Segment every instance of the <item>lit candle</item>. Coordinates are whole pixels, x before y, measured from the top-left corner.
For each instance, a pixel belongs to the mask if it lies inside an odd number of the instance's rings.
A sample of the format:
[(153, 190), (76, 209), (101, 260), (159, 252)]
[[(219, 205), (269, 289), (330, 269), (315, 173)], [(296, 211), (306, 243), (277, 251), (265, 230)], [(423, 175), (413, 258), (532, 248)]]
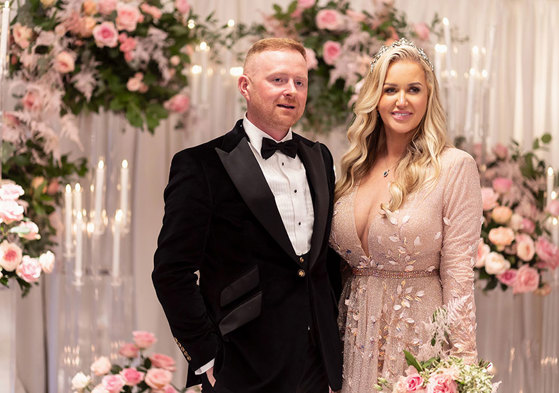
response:
[(494, 25), (490, 28), (489, 35), (489, 40), (487, 49), (486, 54), (485, 69), (487, 73), (487, 77), (490, 78), (491, 76), (491, 69), (492, 63), (493, 49), (495, 37), (495, 32), (496, 28)]
[(434, 63), (435, 73), (436, 77), (440, 87), (441, 84), (441, 63), (442, 65), (441, 58), (442, 54), (444, 51), (444, 45), (438, 44), (436, 44), (435, 47), (435, 59), (434, 57), (435, 65)]
[(127, 160), (123, 160), (121, 165), (120, 184), (121, 188), (120, 193), (120, 208), (123, 214), (123, 220), (124, 228), (127, 224), (128, 210), (128, 179), (129, 171), (128, 164)]
[(77, 211), (76, 220), (76, 247), (75, 266), (74, 273), (76, 282), (80, 284), (83, 273), (83, 220), (81, 211)]
[[(232, 59), (232, 49), (225, 46), (224, 49), (225, 49), (224, 60), (224, 69), (225, 73), (228, 73), (231, 67)], [(226, 37), (232, 35), (234, 31), (235, 21), (234, 19), (229, 19), (227, 23)], [(231, 79), (227, 78), (225, 83), (229, 84)]]
[(209, 78), (208, 61), (209, 47), (206, 42), (201, 42), (199, 46), (202, 71), (201, 86), (201, 104), (206, 104), (208, 97), (208, 76)]
[(448, 122), (449, 131), (452, 133), (456, 131), (454, 125), (454, 110), (453, 106), (454, 102), (453, 97), (454, 96), (452, 86), (453, 84), (452, 79), (453, 73), (451, 61), (451, 56), (452, 46), (450, 30), (449, 21), (447, 17), (443, 18), (443, 23), (444, 35), (446, 47), (446, 64), (445, 64), (447, 73), (449, 90), (448, 88), (447, 96), (448, 104), (446, 109)]
[(546, 207), (551, 202), (552, 198), (552, 194), (554, 187), (554, 170), (552, 167), (548, 167), (547, 170), (547, 179), (546, 200)]
[(202, 71), (202, 67), (199, 65), (193, 65), (191, 68), (190, 76), (191, 91), (190, 96), (191, 94), (191, 101), (193, 105), (197, 105), (199, 102), (199, 95), (200, 75)]
[(82, 191), (81, 187), (79, 183), (76, 183), (74, 193), (74, 208), (76, 216), (79, 211), (81, 214), (82, 206)]
[(100, 160), (97, 167), (96, 172), (95, 187), (94, 210), (94, 214), (95, 232), (97, 233), (101, 232), (102, 216), (103, 189), (105, 169), (103, 160)]
[(446, 67), (448, 74), (449, 76), (450, 74), (452, 69), (451, 64), (451, 56), (452, 46), (450, 30), (449, 21), (447, 17), (443, 18), (443, 24), (445, 41), (446, 47)]
[(475, 88), (475, 84), (477, 77), (477, 70), (479, 66), (479, 48), (476, 46), (474, 46), (471, 51), (471, 67), (469, 71), (469, 75), (467, 93), (467, 98), (465, 120), (465, 133), (466, 137), (470, 142), (474, 142), (473, 137), (472, 121), (474, 116), (473, 111)]
[(65, 202), (65, 253), (67, 257), (71, 254), (72, 244), (72, 188), (68, 183), (65, 188), (64, 200)]
[(119, 276), (120, 272), (120, 236), (123, 217), (123, 213), (122, 210), (117, 210), (115, 216), (114, 223), (113, 246), (112, 274), (113, 280), (117, 280)]
[(0, 44), (0, 78), (3, 78), (7, 60), (7, 50), (9, 33), (10, 17), (10, 1), (6, 0), (2, 12), (2, 24)]

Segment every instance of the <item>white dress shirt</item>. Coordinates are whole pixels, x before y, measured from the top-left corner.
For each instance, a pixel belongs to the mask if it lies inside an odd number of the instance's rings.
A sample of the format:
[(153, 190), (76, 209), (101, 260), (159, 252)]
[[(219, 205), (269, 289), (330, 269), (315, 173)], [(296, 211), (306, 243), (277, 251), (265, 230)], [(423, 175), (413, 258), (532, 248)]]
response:
[[(277, 150), (268, 160), (263, 158), (260, 153), (263, 138), (272, 138), (249, 121), (245, 116), (243, 122), (243, 126), (249, 139), (249, 145), (261, 169), (272, 192), (283, 223), (296, 255), (306, 254), (310, 249), (314, 220), (314, 209), (309, 186), (307, 180), (305, 167), (299, 157), (292, 158)], [(194, 372), (198, 375), (203, 374), (214, 366), (214, 360), (211, 361)], [(285, 137), (279, 143), (292, 139), (292, 133), (291, 128)]]

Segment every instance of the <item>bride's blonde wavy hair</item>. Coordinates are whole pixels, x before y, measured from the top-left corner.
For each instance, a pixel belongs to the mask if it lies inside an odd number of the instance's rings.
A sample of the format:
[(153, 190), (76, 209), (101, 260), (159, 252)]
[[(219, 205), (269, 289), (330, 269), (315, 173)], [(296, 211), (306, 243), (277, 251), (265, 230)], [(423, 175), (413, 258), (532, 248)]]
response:
[(438, 83), (431, 67), (413, 46), (405, 45), (392, 46), (380, 56), (366, 77), (354, 108), (355, 118), (347, 133), (350, 144), (348, 152), (342, 157), (341, 168), (341, 178), (336, 185), (335, 200), (339, 198), (355, 186), (358, 181), (362, 179), (372, 166), (378, 153), (385, 147), (386, 141), (383, 124), (377, 108), (381, 96), (388, 68), (392, 63), (403, 60), (410, 60), (416, 62), (424, 69), (428, 91), (428, 101), (425, 115), (416, 129), (404, 155), (399, 162), (394, 172), (395, 181), (391, 183), (389, 190), (391, 197), (390, 203), (381, 205), (383, 212), (394, 212), (404, 203), (408, 195), (424, 186), (433, 186), (439, 176), (441, 167), (440, 156), (445, 147), (449, 146), (446, 139), (446, 118), (439, 97)]

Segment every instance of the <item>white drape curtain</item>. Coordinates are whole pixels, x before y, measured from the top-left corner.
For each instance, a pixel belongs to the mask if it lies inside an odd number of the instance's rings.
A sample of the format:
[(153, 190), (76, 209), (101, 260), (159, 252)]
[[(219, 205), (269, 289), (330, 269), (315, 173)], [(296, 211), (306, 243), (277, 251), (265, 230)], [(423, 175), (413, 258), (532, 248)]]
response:
[[(396, 6), (407, 13), (409, 22), (430, 21), (435, 13), (447, 17), (460, 34), (469, 36), (469, 43), (457, 45), (456, 62), (457, 78), (455, 93), (459, 101), (455, 104), (458, 125), (464, 121), (463, 104), (466, 92), (463, 75), (469, 68), (469, 52), (472, 45), (486, 46), (490, 27), (495, 26), (496, 32), (489, 92), (487, 132), (491, 144), (499, 141), (506, 143), (513, 137), (528, 148), (533, 138), (549, 131), (555, 140), (546, 156), (555, 168), (559, 168), (559, 55), (559, 40), (555, 39), (559, 20), (559, 0), (396, 0)], [(176, 382), (182, 384), (185, 378), (184, 360), (171, 337), (167, 323), (152, 286), (150, 277), (157, 237), (163, 214), (163, 191), (167, 182), (170, 160), (175, 152), (211, 139), (229, 130), (242, 113), (240, 107), (233, 104), (240, 97), (234, 88), (223, 90), (224, 80), (217, 72), (210, 82), (209, 106), (198, 109), (198, 122), (190, 124), (185, 131), (174, 131), (166, 122), (152, 135), (145, 133), (140, 135), (136, 168), (132, 168), (136, 178), (132, 209), (135, 226), (133, 230), (133, 259), (136, 301), (136, 329), (153, 331), (159, 338), (153, 350), (175, 356), (177, 360)], [(513, 361), (523, 354), (539, 359), (542, 343), (548, 343), (552, 330), (559, 328), (559, 289), (556, 285), (554, 293), (545, 299), (529, 296), (515, 300), (510, 293), (478, 297), (479, 345), (482, 356), (491, 356), (500, 370), (500, 378), (509, 370), (520, 370)], [(18, 375), (24, 392), (44, 392), (48, 359), (49, 392), (55, 392), (56, 376), (55, 331), (43, 332), (44, 325), (38, 322), (38, 315), (45, 312), (56, 319), (56, 277), (47, 277), (47, 286), (41, 291), (33, 291), (30, 297), (19, 302), (18, 326), (23, 327), (18, 336)], [(271, 13), (273, 2), (285, 6), (290, 0), (191, 0), (192, 8), (201, 16), (215, 10), (215, 16), (224, 23), (231, 18), (247, 23), (261, 19), (260, 12)], [(338, 160), (345, 147), (344, 134), (337, 134), (324, 139)], [(351, 5), (357, 9), (374, 10), (375, 0), (353, 0)], [(521, 365), (527, 378), (535, 378), (536, 373), (530, 364)], [(521, 323), (521, 330), (514, 330), (510, 325), (512, 321)], [(547, 350), (546, 354), (557, 357), (557, 347)], [(505, 392), (521, 392), (512, 388)], [(553, 390), (532, 390), (548, 393)], [(544, 310), (550, 313), (544, 317)]]

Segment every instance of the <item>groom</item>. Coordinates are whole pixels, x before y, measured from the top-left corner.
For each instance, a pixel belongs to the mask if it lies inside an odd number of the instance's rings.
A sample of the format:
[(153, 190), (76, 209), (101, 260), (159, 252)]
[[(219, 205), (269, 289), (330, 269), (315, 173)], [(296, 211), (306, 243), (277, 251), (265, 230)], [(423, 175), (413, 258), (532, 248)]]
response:
[(336, 323), (337, 303), (332, 286), (338, 286), (337, 265), (327, 266), (328, 240), (332, 215), (334, 182), (332, 157), (324, 145), (312, 142), (292, 132), (291, 127), (302, 115), (306, 104), (308, 79), (305, 48), (291, 39), (270, 38), (256, 42), (248, 52), (238, 86), (247, 103), (247, 114), (229, 133), (207, 143), (176, 153), (171, 165), (169, 183), (165, 191), (165, 214), (156, 252), (153, 282), (176, 342), (189, 363), (188, 386), (202, 382), (204, 393), (324, 393), (341, 388), (341, 364), (342, 348)]

